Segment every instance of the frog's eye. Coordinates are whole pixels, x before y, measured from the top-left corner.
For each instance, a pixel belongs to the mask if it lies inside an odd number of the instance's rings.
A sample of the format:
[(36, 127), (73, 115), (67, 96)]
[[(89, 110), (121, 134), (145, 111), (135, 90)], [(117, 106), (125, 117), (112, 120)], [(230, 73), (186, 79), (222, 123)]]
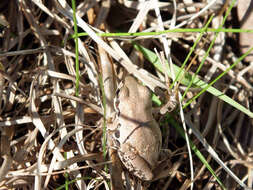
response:
[(114, 135), (116, 138), (120, 138), (120, 131), (118, 130), (116, 130), (114, 134)]

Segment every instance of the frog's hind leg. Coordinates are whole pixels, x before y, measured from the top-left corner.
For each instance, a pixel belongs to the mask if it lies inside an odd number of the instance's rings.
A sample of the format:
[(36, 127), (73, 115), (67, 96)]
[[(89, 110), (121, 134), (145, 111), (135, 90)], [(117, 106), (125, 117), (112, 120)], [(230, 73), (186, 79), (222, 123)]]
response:
[(118, 151), (119, 155), (120, 158), (127, 169), (136, 176), (141, 179), (147, 181), (149, 181), (153, 179), (153, 173), (149, 164), (145, 159), (141, 157), (136, 149), (129, 144), (128, 143), (124, 143), (123, 145), (122, 143), (120, 150)]

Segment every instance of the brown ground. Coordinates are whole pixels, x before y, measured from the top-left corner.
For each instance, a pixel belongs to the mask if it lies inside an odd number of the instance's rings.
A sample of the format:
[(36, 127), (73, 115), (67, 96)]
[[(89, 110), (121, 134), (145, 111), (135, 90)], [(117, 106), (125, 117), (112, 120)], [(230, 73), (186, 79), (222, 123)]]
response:
[[(164, 115), (158, 114), (159, 107), (155, 107), (154, 116), (159, 122), (163, 136), (163, 148), (169, 152), (172, 165), (166, 177), (152, 182), (141, 182), (126, 171), (121, 180), (121, 165), (109, 139), (106, 147), (103, 147), (103, 108), (102, 99), (103, 91), (99, 82), (99, 76), (103, 75), (104, 86), (107, 106), (106, 115), (108, 126), (114, 109), (112, 104), (116, 89), (115, 82), (121, 81), (127, 70), (151, 88), (157, 86), (157, 81), (164, 81), (164, 75), (157, 71), (152, 64), (133, 48), (132, 40), (150, 50), (165, 53), (164, 45), (170, 48), (172, 62), (180, 67), (200, 33), (167, 33), (168, 45), (155, 35), (142, 38), (123, 37), (111, 38), (101, 38), (104, 42), (91, 35), (79, 37), (80, 92), (75, 98), (75, 42), (70, 36), (75, 29), (67, 14), (71, 15), (67, 7), (63, 7), (55, 1), (45, 1), (25, 0), (21, 1), (0, 1), (0, 136), (0, 189), (68, 189), (131, 189), (190, 189), (191, 173), (188, 150), (185, 141), (176, 130), (175, 126), (183, 127), (178, 109)], [(202, 138), (189, 130), (189, 138), (203, 155), (225, 187), (229, 189), (243, 189), (239, 183), (214, 159), (215, 153), (211, 154), (200, 141), (205, 139), (225, 165), (245, 184), (252, 187), (252, 167), (253, 131), (251, 118), (242, 112), (212, 95), (206, 92), (191, 103), (184, 111), (187, 128), (193, 127), (200, 132)], [(89, 28), (110, 32), (126, 32), (159, 31), (156, 13), (154, 9), (155, 2), (145, 5), (137, 1), (117, 0), (99, 2), (90, 0), (76, 2), (78, 14)], [(176, 17), (173, 17), (173, 4), (162, 2), (158, 6), (165, 30), (169, 29), (171, 23), (177, 25), (183, 24), (180, 28), (202, 28), (214, 12), (215, 16), (209, 27), (218, 28), (229, 5), (222, 7), (217, 4), (216, 9), (211, 8), (195, 18), (190, 19), (207, 6), (206, 1), (200, 0), (187, 4), (182, 0), (176, 0)], [(197, 77), (209, 83), (237, 60), (246, 49), (240, 49), (239, 42), (247, 34), (220, 33)], [(252, 66), (249, 62), (241, 61), (237, 65), (218, 81), (213, 86), (240, 104), (250, 110), (252, 101)], [(194, 189), (223, 189), (196, 155), (192, 151), (194, 182)], [(215, 34), (209, 32), (204, 34), (187, 63), (190, 67), (188, 73), (195, 73)], [(237, 7), (234, 6), (225, 23), (225, 28), (240, 28), (237, 16)], [(197, 94), (200, 89), (191, 87), (182, 104)], [(184, 93), (185, 85), (180, 85), (178, 92)], [(77, 28), (79, 32), (86, 32), (83, 25)], [(103, 150), (110, 149), (110, 153), (103, 157)], [(169, 85), (165, 82), (160, 82), (160, 87)], [(156, 76), (152, 81), (151, 75)], [(163, 93), (167, 90), (160, 88)], [(253, 40), (249, 36), (247, 41)], [(71, 1), (66, 2), (71, 6)], [(141, 11), (144, 16), (139, 15)], [(137, 65), (137, 70), (133, 65)]]

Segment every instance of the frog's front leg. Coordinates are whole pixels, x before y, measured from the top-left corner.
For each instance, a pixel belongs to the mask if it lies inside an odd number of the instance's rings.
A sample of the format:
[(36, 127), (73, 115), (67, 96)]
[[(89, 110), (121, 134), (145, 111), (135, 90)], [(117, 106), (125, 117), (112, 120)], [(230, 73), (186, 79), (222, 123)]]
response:
[(118, 151), (118, 153), (120, 157), (126, 168), (128, 168), (130, 172), (131, 172), (138, 177), (143, 180), (148, 181), (152, 180), (154, 177), (151, 167), (147, 161), (139, 155), (138, 151), (132, 146), (128, 143), (123, 143), (125, 144), (121, 144), (120, 148)]

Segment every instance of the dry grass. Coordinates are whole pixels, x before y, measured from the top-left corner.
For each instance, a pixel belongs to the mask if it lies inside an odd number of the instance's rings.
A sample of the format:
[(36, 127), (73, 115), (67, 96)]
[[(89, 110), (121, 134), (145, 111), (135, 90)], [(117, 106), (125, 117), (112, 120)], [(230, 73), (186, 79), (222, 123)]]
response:
[[(167, 116), (171, 115), (175, 124), (182, 125), (180, 119), (184, 117), (186, 126), (194, 126), (226, 165), (248, 186), (252, 188), (252, 156), (253, 142), (252, 119), (208, 93), (203, 94), (182, 111), (180, 117), (178, 111), (161, 115), (158, 111), (154, 111), (154, 116), (160, 123), (163, 135), (163, 148), (171, 153), (172, 170), (165, 172), (166, 177), (152, 182), (142, 182), (125, 171), (121, 180), (121, 164), (109, 138), (107, 144), (107, 157), (103, 156), (103, 130), (104, 118), (109, 123), (114, 113), (113, 100), (118, 82), (129, 72), (154, 91), (158, 86), (163, 93), (168, 89), (169, 77), (159, 72), (145, 59), (141, 53), (134, 49), (131, 40), (157, 53), (162, 63), (166, 59), (171, 64), (181, 65), (197, 38), (199, 33), (178, 33), (160, 36), (101, 38), (95, 32), (116, 32), (159, 31), (172, 28), (202, 28), (213, 13), (216, 13), (210, 27), (216, 28), (221, 22), (224, 9), (216, 3), (217, 9), (211, 8), (204, 0), (196, 2), (176, 0), (176, 4), (152, 1), (144, 3), (125, 0), (111, 1), (107, 0), (100, 2), (95, 0), (85, 1), (77, 1), (77, 20), (80, 32), (87, 32), (89, 36), (79, 37), (80, 89), (79, 97), (75, 97), (75, 42), (69, 37), (74, 34), (71, 7), (71, 1), (60, 0), (56, 1), (18, 0), (20, 1), (0, 1), (0, 8), (0, 130), (1, 134), (0, 159), (0, 189), (55, 189), (59, 188), (78, 189), (155, 189), (190, 189), (193, 184), (195, 189), (223, 189), (195, 154), (191, 155), (194, 170), (190, 170), (188, 151), (185, 140), (178, 134), (173, 126), (168, 124)], [(240, 54), (238, 43), (238, 35), (229, 33), (220, 33), (198, 77), (207, 82), (213, 79), (235, 61)], [(245, 62), (241, 62), (214, 85), (215, 87), (239, 103), (250, 109), (252, 100), (252, 67)], [(241, 189), (240, 185), (216, 162), (201, 144), (198, 138), (189, 131), (189, 138), (203, 155), (225, 187), (229, 189)], [(201, 39), (189, 61), (191, 65), (189, 72), (194, 74), (215, 34), (207, 32)], [(233, 9), (225, 24), (226, 28), (239, 27), (235, 9)], [(200, 89), (191, 88), (182, 104), (195, 95)], [(102, 76), (106, 101), (106, 108), (102, 100), (103, 91), (99, 82), (99, 76)], [(179, 85), (178, 93), (183, 92), (186, 87)], [(195, 182), (191, 184), (191, 176)]]

